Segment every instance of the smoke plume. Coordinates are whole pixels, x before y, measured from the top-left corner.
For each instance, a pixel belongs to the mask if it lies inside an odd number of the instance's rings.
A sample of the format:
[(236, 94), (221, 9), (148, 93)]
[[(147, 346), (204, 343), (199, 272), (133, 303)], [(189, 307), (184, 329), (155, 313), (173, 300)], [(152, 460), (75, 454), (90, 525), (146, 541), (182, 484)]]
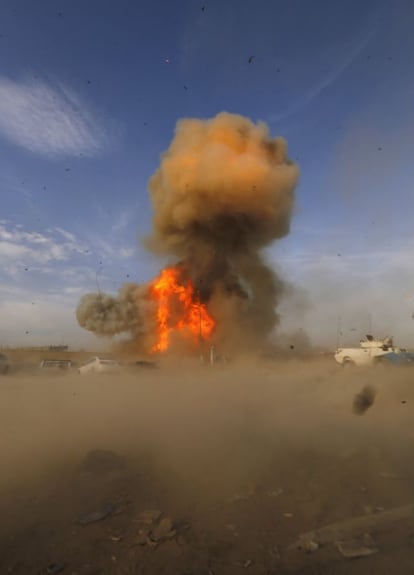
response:
[[(159, 167), (148, 183), (153, 209), (153, 231), (146, 241), (147, 248), (155, 254), (169, 256), (193, 285), (199, 301), (205, 305), (216, 322), (214, 341), (223, 348), (263, 342), (278, 322), (277, 306), (284, 284), (266, 263), (261, 250), (288, 233), (294, 201), (294, 190), (298, 177), (298, 167), (288, 159), (286, 142), (281, 138), (271, 138), (267, 126), (238, 115), (221, 113), (211, 120), (185, 119), (178, 122), (174, 139), (162, 158)], [(127, 284), (116, 297), (99, 294), (88, 294), (82, 298), (76, 313), (80, 325), (97, 334), (112, 335), (124, 332), (130, 333), (138, 347), (154, 329), (154, 303), (150, 299), (150, 283), (142, 286)]]

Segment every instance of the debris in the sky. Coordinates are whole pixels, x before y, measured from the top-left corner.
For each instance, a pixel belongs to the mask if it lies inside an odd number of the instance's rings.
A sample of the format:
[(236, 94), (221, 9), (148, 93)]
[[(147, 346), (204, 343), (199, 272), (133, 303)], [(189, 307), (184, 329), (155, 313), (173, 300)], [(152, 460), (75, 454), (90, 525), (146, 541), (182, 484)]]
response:
[(276, 73), (280, 73), (281, 69), (279, 68), (277, 68), (276, 71)]
[(28, 271), (28, 268), (26, 267), (25, 266), (24, 271)]
[(353, 405), (353, 412), (358, 415), (364, 414), (374, 403), (376, 394), (376, 390), (372, 386), (366, 385), (359, 393), (355, 395)]
[(339, 253), (336, 255), (339, 257), (341, 257), (341, 254)]
[(378, 151), (382, 151), (382, 147), (378, 147), (377, 149)]
[(248, 62), (250, 65), (253, 61), (254, 60), (255, 56), (251, 56), (248, 58)]
[(167, 64), (170, 64), (171, 62), (172, 61), (168, 58), (167, 58), (163, 61)]
[(71, 168), (67, 167), (69, 168), (65, 168), (66, 173), (67, 172), (71, 170)]
[(30, 333), (29, 331), (25, 331), (25, 333), (26, 335)]
[(185, 84), (184, 86), (184, 90), (186, 90), (187, 92), (188, 88)]
[(206, 7), (204, 4), (201, 8), (201, 11), (204, 12)]

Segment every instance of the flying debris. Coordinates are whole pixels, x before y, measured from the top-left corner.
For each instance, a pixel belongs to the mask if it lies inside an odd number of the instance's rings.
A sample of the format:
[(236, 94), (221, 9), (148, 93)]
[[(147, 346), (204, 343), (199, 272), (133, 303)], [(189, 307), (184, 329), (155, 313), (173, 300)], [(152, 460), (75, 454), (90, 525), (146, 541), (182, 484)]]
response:
[(168, 58), (167, 58), (163, 61), (167, 64), (170, 64), (171, 62), (172, 61)]
[(250, 65), (253, 61), (254, 60), (255, 56), (251, 56), (248, 58), (248, 62)]

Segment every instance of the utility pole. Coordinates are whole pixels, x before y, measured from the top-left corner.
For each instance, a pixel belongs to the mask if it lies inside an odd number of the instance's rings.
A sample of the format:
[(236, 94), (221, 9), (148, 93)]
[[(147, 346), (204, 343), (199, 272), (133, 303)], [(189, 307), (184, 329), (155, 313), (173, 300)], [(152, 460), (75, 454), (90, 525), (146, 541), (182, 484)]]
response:
[(336, 348), (339, 349), (340, 345), (340, 336), (342, 335), (341, 332), (341, 317), (339, 314), (337, 317), (337, 335)]
[(370, 313), (368, 313), (368, 332), (371, 336), (372, 334), (372, 314)]

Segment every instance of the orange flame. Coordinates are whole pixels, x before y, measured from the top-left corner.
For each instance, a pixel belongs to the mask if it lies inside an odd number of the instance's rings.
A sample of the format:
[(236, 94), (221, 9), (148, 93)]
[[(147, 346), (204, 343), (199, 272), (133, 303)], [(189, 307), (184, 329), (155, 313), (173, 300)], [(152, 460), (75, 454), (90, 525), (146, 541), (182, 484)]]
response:
[(215, 326), (215, 322), (208, 312), (205, 304), (198, 302), (192, 282), (188, 279), (183, 279), (181, 269), (177, 268), (165, 268), (158, 277), (152, 283), (150, 289), (151, 298), (158, 303), (156, 316), (157, 326), (157, 340), (150, 352), (159, 352), (167, 350), (170, 344), (170, 337), (173, 332), (178, 332), (182, 338), (191, 339), (196, 344), (200, 343), (202, 339), (206, 340), (210, 338)]

